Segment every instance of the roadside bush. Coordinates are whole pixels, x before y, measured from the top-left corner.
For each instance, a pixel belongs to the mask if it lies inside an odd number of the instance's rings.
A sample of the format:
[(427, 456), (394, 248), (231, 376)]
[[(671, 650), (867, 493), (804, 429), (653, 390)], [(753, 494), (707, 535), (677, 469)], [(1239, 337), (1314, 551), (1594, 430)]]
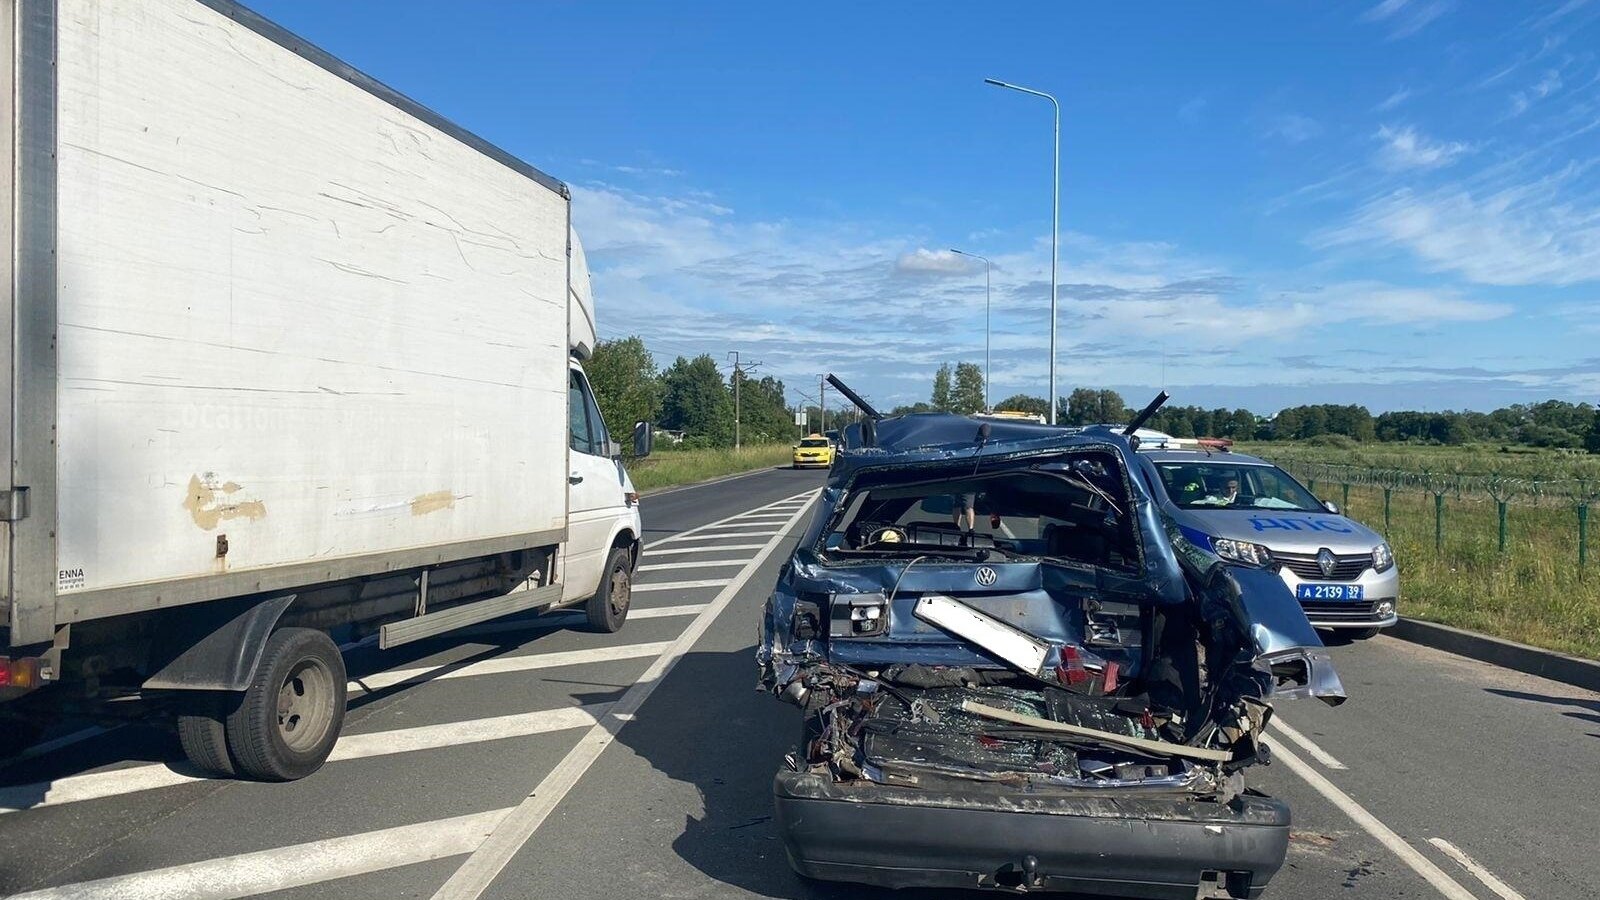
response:
[(1322, 434), (1305, 441), (1307, 445), (1316, 447), (1352, 450), (1359, 448), (1359, 442), (1350, 436), (1339, 434)]

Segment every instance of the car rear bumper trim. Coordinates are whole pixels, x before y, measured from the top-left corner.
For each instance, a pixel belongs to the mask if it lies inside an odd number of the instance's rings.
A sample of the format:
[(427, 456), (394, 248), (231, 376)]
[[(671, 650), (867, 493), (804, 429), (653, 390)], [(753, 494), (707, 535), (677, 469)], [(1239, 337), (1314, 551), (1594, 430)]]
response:
[(1078, 892), (1133, 898), (1195, 898), (1203, 883), (1221, 888), (1214, 896), (1258, 897), (1285, 858), (1289, 828), (1289, 808), (1276, 799), (1244, 794), (1229, 804), (1210, 803), (1183, 796), (1115, 798), (1102, 795), (1054, 802), (1036, 795), (992, 796), (992, 804), (974, 803), (975, 792), (918, 800), (918, 791), (867, 784), (838, 785), (821, 776), (780, 770), (774, 784), (776, 819), (792, 867), (806, 877), (896, 888), (929, 887)]

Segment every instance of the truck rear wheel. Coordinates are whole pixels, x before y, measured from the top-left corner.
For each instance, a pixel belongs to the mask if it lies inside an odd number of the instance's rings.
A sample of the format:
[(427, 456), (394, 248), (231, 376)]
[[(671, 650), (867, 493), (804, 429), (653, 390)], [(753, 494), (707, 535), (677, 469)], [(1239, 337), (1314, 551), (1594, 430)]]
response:
[(586, 610), (589, 627), (596, 631), (610, 633), (618, 631), (625, 621), (631, 602), (632, 557), (627, 547), (612, 548), (603, 572), (601, 582), (596, 593), (587, 603)]
[(208, 775), (230, 777), (237, 773), (226, 743), (226, 703), (237, 702), (238, 696), (203, 693), (183, 700), (177, 716), (177, 732), (181, 746), (190, 763)]
[(325, 762), (340, 734), (346, 703), (346, 672), (339, 649), (324, 632), (303, 628), (283, 628), (270, 635), (254, 680), (238, 705), (226, 718), (227, 745), (241, 775), (267, 781), (290, 781), (312, 774)]

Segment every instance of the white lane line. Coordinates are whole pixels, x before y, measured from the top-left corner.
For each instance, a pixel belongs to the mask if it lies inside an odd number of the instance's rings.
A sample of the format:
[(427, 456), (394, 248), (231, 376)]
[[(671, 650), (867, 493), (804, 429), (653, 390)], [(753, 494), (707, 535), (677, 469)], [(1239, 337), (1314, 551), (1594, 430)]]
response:
[(493, 881), (594, 763), (682, 657), (694, 646), (714, 621), (783, 541), (783, 537), (797, 524), (805, 510), (801, 508), (739, 575), (731, 581), (674, 642), (615, 704), (511, 814), (506, 817), (439, 890), (433, 900), (474, 900), (490, 887)]
[(738, 522), (749, 522), (757, 520), (786, 520), (791, 513), (786, 511), (768, 513), (751, 513), (736, 517), (733, 521)]
[(592, 726), (604, 712), (606, 704), (593, 704), (393, 730), (342, 736), (328, 760), (333, 762), (484, 742)]
[(300, 887), (473, 852), (511, 809), (496, 810), (369, 832), (50, 888), (15, 896), (10, 900), (87, 900), (110, 897), (122, 900), (227, 900)]
[(368, 693), (432, 676), (432, 681), (532, 671), (542, 669), (657, 656), (669, 646), (668, 642), (654, 642), (570, 651), (561, 651), (515, 656), (497, 657), (470, 663), (454, 669), (448, 668), (456, 663), (379, 672), (350, 681), (347, 689), (350, 694)]
[(696, 589), (726, 586), (730, 579), (707, 579), (700, 580), (638, 584), (634, 584), (631, 589), (633, 593), (662, 591)]
[(716, 533), (705, 533), (669, 539), (675, 541), (700, 541), (733, 540), (757, 537), (770, 537), (776, 534), (777, 530), (762, 530), (760, 531), (744, 531), (726, 534)]
[[(483, 742), (593, 726), (605, 709), (604, 703), (411, 728), (342, 736), (329, 758), (330, 763)], [(150, 764), (62, 778), (55, 781), (0, 788), (0, 814), (130, 794), (213, 779), (163, 764)]]
[[(673, 535), (653, 541), (651, 545), (654, 546), (686, 539), (701, 532), (736, 520), (739, 516), (772, 508), (773, 504), (750, 510), (683, 531)], [(812, 491), (778, 502), (787, 503), (792, 500), (808, 504), (817, 492)]]
[(1433, 886), (1448, 900), (1477, 900), (1473, 895), (1441, 869), (1324, 776), (1281, 744), (1273, 749), (1273, 760), (1281, 761), (1305, 782), (1396, 855), (1404, 863)]
[(1321, 748), (1321, 747), (1290, 726), (1279, 717), (1275, 715), (1270, 721), (1269, 727), (1283, 734), (1283, 736), (1294, 742), (1325, 767), (1334, 770), (1347, 770), (1347, 766)]
[(644, 572), (666, 570), (676, 570), (696, 568), (742, 566), (748, 562), (747, 557), (737, 559), (714, 559), (652, 564), (638, 567), (637, 572)]
[(1523, 896), (1459, 848), (1443, 838), (1428, 838), (1429, 842), (1460, 865), (1492, 891), (1504, 900), (1526, 900)]
[(673, 617), (696, 615), (705, 609), (708, 604), (687, 604), (681, 605), (651, 608), (631, 608), (628, 614), (629, 619), (643, 619)]
[(670, 541), (674, 543), (686, 541), (701, 541), (734, 540), (759, 537), (766, 538), (777, 533), (773, 530), (761, 530), (759, 531), (738, 531), (731, 533), (704, 533), (692, 535), (684, 535), (666, 539), (662, 541), (657, 541), (657, 545)]
[[(562, 629), (583, 618), (582, 609), (565, 609), (542, 614), (537, 617), (506, 622), (492, 622), (466, 627), (449, 633), (453, 636), (465, 637), (508, 632), (531, 632), (550, 631)], [(631, 608), (628, 614), (629, 619), (647, 619), (694, 615), (704, 608), (705, 603), (649, 608)]]
[(653, 548), (647, 548), (642, 555), (648, 557), (713, 552), (743, 550), (758, 550), (766, 545), (760, 543), (750, 544), (723, 544), (658, 550)]

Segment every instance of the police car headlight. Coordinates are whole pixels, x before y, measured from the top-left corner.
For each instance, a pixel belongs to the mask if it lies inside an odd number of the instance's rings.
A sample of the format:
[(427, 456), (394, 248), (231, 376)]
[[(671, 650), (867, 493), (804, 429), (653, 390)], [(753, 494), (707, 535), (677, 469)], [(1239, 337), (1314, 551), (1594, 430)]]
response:
[(1395, 565), (1391, 548), (1385, 541), (1373, 549), (1372, 554), (1373, 566), (1376, 572), (1383, 572)]
[(1271, 552), (1265, 546), (1249, 542), (1222, 538), (1212, 538), (1213, 547), (1218, 556), (1228, 560), (1253, 566), (1264, 567), (1272, 562)]

